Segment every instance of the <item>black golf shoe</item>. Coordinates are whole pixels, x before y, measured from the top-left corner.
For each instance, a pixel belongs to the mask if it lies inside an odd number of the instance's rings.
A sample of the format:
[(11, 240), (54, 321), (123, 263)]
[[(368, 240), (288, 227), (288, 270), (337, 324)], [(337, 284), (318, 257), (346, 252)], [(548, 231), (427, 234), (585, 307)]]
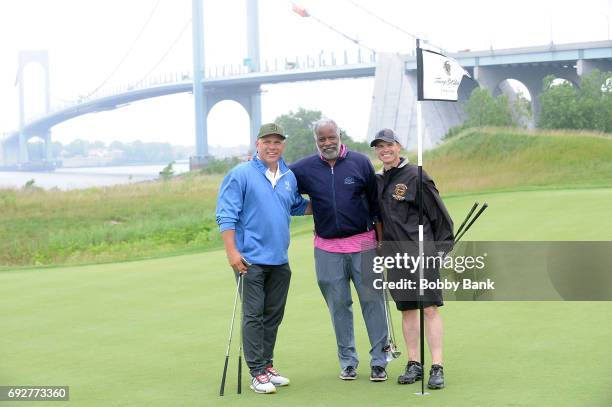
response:
[(428, 389), (440, 389), (444, 388), (444, 379), (443, 366), (437, 364), (433, 364), (431, 368), (430, 373), (428, 384)]
[(422, 380), (423, 376), (423, 368), (420, 362), (413, 361), (409, 361), (407, 365), (404, 373), (398, 377), (398, 384), (410, 384), (416, 382), (414, 381)]
[(347, 367), (343, 369), (340, 373), (339, 378), (343, 380), (355, 380), (357, 375), (355, 368), (352, 366), (347, 366)]
[(370, 381), (378, 382), (379, 381), (386, 381), (387, 379), (387, 374), (384, 367), (378, 366), (372, 366), (371, 371)]

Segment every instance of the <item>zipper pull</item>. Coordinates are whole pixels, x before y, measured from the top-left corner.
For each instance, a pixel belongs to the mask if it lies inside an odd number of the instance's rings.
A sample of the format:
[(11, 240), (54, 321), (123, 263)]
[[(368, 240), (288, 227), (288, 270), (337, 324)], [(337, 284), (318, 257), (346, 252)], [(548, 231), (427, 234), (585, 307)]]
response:
[(334, 174), (334, 170), (332, 165), (331, 167), (331, 172), (332, 176)]

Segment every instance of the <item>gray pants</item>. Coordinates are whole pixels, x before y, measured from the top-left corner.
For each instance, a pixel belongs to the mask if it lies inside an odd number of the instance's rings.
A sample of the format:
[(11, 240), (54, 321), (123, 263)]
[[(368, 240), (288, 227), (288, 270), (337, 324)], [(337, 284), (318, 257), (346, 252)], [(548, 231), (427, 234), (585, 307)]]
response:
[(315, 260), (317, 280), (319, 287), (328, 307), (335, 332), (338, 350), (338, 356), (342, 370), (348, 366), (358, 367), (359, 361), (355, 346), (351, 291), (350, 286), (351, 279), (358, 295), (371, 346), (370, 354), (371, 358), (370, 365), (385, 367), (387, 363), (385, 353), (383, 349), (387, 344), (387, 329), (382, 291), (373, 289), (372, 282), (374, 278), (371, 264), (376, 251), (370, 250), (357, 253), (345, 254), (328, 252), (315, 248)]
[(248, 272), (244, 275), (243, 322), (243, 343), (245, 360), (250, 370), (251, 375), (254, 376), (265, 373), (265, 366), (272, 366), (273, 354), (278, 328), (283, 318), (291, 275), (291, 271), (288, 264), (277, 266), (253, 265), (248, 268)]

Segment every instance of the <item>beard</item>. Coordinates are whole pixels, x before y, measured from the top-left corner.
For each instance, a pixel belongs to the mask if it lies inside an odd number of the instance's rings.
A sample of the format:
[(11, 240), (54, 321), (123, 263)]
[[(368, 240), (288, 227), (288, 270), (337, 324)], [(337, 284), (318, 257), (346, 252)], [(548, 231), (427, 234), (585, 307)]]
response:
[(336, 145), (336, 146), (323, 149), (319, 148), (319, 151), (323, 157), (327, 160), (333, 160), (337, 158), (338, 158), (339, 152), (339, 145)]

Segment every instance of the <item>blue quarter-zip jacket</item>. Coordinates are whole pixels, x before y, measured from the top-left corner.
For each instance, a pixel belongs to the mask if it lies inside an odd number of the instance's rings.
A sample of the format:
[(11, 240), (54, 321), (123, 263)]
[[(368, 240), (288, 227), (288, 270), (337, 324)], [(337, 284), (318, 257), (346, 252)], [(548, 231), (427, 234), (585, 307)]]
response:
[(289, 230), (290, 216), (303, 215), (308, 203), (298, 192), (296, 178), (281, 158), (278, 163), (281, 176), (274, 188), (265, 175), (266, 165), (256, 157), (249, 162), (240, 164), (231, 170), (224, 179), (219, 190), (216, 213), (216, 219), (221, 232), (234, 228), (237, 249), (247, 261), (253, 264), (266, 265), (279, 265), (288, 263), (287, 251), (290, 239)]
[(318, 154), (311, 155), (291, 164), (290, 167), (297, 179), (299, 192), (308, 194), (311, 201), (316, 232), (318, 236), (325, 238), (338, 238), (347, 237), (373, 229), (373, 222), (380, 218), (379, 207), (377, 200), (376, 180), (374, 169), (368, 157), (358, 152), (347, 151), (344, 155), (339, 156), (333, 167)]

